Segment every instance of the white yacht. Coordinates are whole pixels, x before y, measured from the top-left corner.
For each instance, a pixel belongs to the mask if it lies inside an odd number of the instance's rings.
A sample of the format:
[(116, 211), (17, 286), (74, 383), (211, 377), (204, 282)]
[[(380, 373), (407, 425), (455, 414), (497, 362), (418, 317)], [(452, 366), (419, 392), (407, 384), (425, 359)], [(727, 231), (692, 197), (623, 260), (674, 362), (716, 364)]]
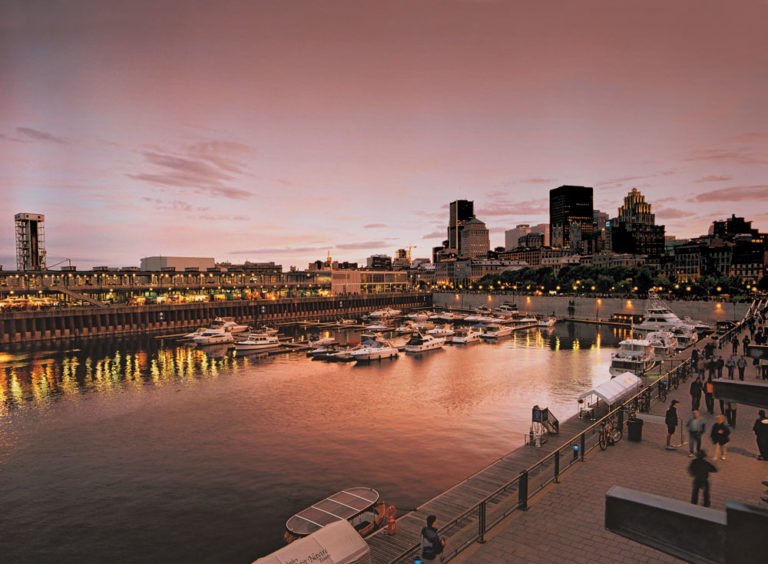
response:
[(332, 337), (321, 337), (317, 334), (314, 339), (309, 340), (308, 345), (314, 348), (330, 345), (336, 343), (336, 339)]
[(349, 352), (353, 359), (359, 361), (364, 361), (377, 360), (397, 357), (399, 353), (398, 349), (392, 345), (389, 341), (378, 338), (376, 340), (364, 342), (359, 346)]
[(387, 325), (380, 323), (375, 323), (370, 325), (366, 326), (366, 329), (372, 331), (388, 331), (392, 329), (392, 328)]
[(245, 340), (242, 340), (235, 343), (235, 347), (237, 351), (244, 351), (267, 350), (276, 348), (281, 345), (277, 336), (264, 333), (250, 333)]
[(554, 327), (558, 319), (553, 315), (546, 318), (542, 316), (537, 318), (537, 326), (539, 327), (550, 328)]
[(680, 328), (680, 333), (691, 333), (695, 334), (699, 331), (703, 331), (711, 328), (707, 325), (689, 318), (681, 319), (655, 295), (651, 294), (649, 298), (649, 303), (644, 315), (644, 319), (642, 323), (634, 326), (634, 330), (644, 333), (655, 331), (673, 331)]
[(457, 321), (464, 319), (463, 315), (451, 312), (445, 311), (437, 314), (437, 319), (450, 322)]
[(511, 327), (494, 324), (486, 326), (483, 332), (480, 336), (482, 339), (491, 340), (500, 338), (506, 336), (511, 335), (513, 331)]
[(222, 329), (230, 333), (240, 333), (248, 331), (249, 327), (246, 325), (241, 325), (235, 322), (233, 317), (220, 317), (215, 319), (213, 323), (211, 324), (211, 328), (216, 329)]
[(447, 337), (447, 342), (454, 344), (467, 344), (480, 341), (481, 331), (472, 327), (457, 328), (453, 335)]
[(513, 322), (515, 326), (538, 326), (539, 322), (537, 318), (530, 316), (523, 316), (514, 318)]
[(389, 307), (384, 308), (370, 313), (370, 317), (375, 319), (396, 317), (401, 314), (401, 310), (394, 309)]
[(610, 372), (613, 377), (628, 371), (640, 377), (653, 367), (656, 361), (653, 344), (645, 339), (627, 339), (619, 342), (619, 350), (611, 355), (611, 360)]
[(436, 327), (427, 331), (427, 334), (438, 337), (448, 337), (453, 335), (454, 333), (453, 329), (446, 325), (442, 327)]
[(655, 357), (660, 359), (669, 358), (677, 352), (678, 344), (678, 340), (674, 333), (667, 331), (654, 331), (647, 334), (645, 338), (653, 345)]
[(442, 348), (445, 343), (445, 338), (441, 337), (437, 337), (430, 335), (424, 335), (416, 332), (406, 344), (404, 348), (406, 352), (413, 353), (425, 352)]
[(426, 321), (428, 320), (430, 316), (425, 312), (414, 312), (407, 315), (405, 316), (410, 320), (420, 322)]
[(230, 343), (234, 342), (234, 338), (231, 332), (229, 332), (222, 328), (209, 328), (193, 338), (193, 342), (198, 345), (209, 345)]
[(189, 341), (193, 340), (196, 336), (200, 335), (208, 329), (204, 327), (202, 327), (191, 333), (185, 335), (179, 338), (179, 340), (184, 340)]
[(495, 308), (495, 312), (500, 315), (507, 317), (516, 315), (520, 312), (516, 304), (511, 302), (504, 302), (501, 306)]

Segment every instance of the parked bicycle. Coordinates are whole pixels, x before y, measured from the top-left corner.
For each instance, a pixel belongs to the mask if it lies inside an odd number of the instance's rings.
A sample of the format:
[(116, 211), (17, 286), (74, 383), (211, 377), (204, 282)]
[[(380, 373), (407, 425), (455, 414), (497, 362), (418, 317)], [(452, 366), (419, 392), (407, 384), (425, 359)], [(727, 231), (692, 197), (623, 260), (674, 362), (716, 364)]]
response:
[(638, 408), (640, 412), (646, 413), (650, 412), (651, 400), (651, 392), (650, 388), (646, 388), (641, 395), (638, 400)]
[(668, 387), (666, 380), (662, 379), (658, 381), (658, 397), (661, 402), (665, 402), (667, 397)]
[(598, 444), (601, 450), (606, 450), (608, 446), (612, 446), (623, 438), (623, 431), (615, 420), (615, 416), (605, 420), (601, 425), (599, 432)]

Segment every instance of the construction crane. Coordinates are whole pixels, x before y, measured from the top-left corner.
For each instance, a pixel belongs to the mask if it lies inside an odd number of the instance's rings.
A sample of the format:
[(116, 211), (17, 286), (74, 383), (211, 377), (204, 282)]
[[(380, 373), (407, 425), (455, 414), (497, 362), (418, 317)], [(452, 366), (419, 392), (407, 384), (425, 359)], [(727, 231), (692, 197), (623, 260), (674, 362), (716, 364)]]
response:
[(48, 265), (46, 269), (51, 269), (64, 263), (64, 262), (68, 263), (68, 266), (71, 267), (71, 259), (67, 258), (64, 259), (54, 264), (50, 265)]

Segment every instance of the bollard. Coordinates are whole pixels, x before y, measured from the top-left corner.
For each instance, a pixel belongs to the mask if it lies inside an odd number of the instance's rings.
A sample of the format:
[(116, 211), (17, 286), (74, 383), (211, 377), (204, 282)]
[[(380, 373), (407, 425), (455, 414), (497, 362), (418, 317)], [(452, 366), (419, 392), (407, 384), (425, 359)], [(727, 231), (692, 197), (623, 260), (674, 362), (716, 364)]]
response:
[(573, 444), (571, 447), (572, 452), (573, 456), (573, 461), (575, 461), (579, 458), (579, 454), (580, 448), (578, 444)]
[(580, 436), (580, 458), (581, 462), (584, 462), (585, 450), (585, 435), (583, 432)]
[(555, 483), (559, 483), (560, 463), (560, 452), (558, 449), (554, 454), (554, 479)]
[(518, 487), (519, 487), (518, 494), (519, 492), (518, 507), (525, 512), (528, 508), (528, 474), (527, 470), (521, 472)]
[(483, 544), (485, 543), (484, 535), (486, 528), (486, 502), (484, 501), (479, 504), (478, 525), (478, 543)]

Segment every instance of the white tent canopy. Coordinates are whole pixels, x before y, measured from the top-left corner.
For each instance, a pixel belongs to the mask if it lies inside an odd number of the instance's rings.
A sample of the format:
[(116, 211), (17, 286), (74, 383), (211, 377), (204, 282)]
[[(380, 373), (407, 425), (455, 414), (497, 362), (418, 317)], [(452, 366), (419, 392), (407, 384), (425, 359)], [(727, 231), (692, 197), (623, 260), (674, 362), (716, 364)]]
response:
[(612, 405), (630, 392), (642, 386), (642, 380), (637, 376), (630, 372), (625, 372), (594, 388), (579, 395), (579, 400), (592, 396), (596, 396), (600, 399), (604, 400), (608, 405)]
[(348, 521), (340, 520), (325, 526), (308, 536), (297, 540), (265, 557), (257, 559), (253, 564), (277, 564), (300, 563), (313, 564), (317, 563), (328, 564), (370, 564), (370, 548)]

